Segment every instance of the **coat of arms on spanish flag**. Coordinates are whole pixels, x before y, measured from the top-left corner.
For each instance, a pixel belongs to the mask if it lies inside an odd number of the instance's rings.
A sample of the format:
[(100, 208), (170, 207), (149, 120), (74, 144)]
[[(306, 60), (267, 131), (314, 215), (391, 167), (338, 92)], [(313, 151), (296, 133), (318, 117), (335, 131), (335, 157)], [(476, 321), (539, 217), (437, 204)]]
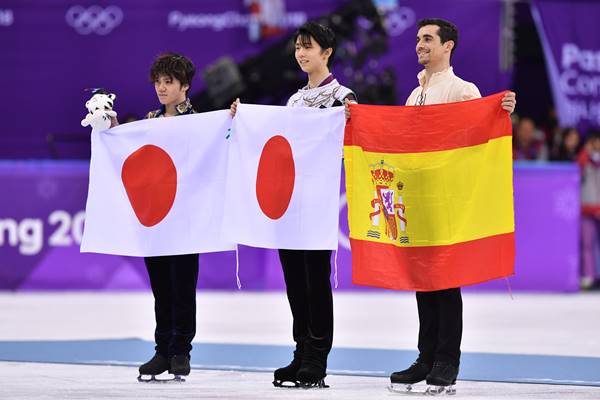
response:
[(499, 107), (503, 93), (465, 102), (425, 106), (384, 106), (352, 105), (352, 116), (346, 128), (344, 152), (353, 273), (353, 283), (384, 288), (404, 290), (431, 291), (474, 284), (514, 274), (514, 222), (512, 168), (512, 129), (509, 115)]

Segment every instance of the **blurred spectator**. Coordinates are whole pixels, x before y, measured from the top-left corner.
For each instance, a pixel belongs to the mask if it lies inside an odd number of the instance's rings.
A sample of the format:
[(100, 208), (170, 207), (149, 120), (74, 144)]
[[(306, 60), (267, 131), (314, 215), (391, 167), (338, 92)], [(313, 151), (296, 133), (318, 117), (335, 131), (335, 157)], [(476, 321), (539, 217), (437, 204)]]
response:
[(527, 117), (523, 117), (518, 122), (516, 126), (513, 138), (513, 160), (546, 160), (548, 157), (548, 153), (543, 134), (537, 129), (533, 120)]
[(551, 106), (548, 110), (545, 120), (541, 123), (541, 130), (543, 131), (548, 149), (552, 149), (552, 155), (557, 154), (556, 150), (557, 150), (560, 143), (561, 135), (565, 131), (561, 131), (559, 126), (555, 107)]
[(600, 132), (589, 133), (584, 147), (578, 156), (577, 161), (581, 170), (581, 196), (582, 216), (581, 223), (582, 267), (581, 288), (586, 289), (593, 287), (596, 282), (597, 276), (596, 271), (598, 263), (598, 253), (600, 226)]
[(562, 130), (559, 135), (558, 139), (551, 158), (554, 161), (576, 162), (580, 145), (580, 135), (577, 129), (573, 127), (569, 127)]

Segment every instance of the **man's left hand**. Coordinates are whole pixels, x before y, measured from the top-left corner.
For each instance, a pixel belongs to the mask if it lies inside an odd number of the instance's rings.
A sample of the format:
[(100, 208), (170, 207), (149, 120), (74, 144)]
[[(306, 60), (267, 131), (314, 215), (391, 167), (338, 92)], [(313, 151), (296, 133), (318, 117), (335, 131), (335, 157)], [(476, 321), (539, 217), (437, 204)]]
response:
[(502, 109), (508, 112), (509, 113), (513, 113), (516, 105), (516, 93), (512, 92), (508, 92), (503, 96), (501, 104)]

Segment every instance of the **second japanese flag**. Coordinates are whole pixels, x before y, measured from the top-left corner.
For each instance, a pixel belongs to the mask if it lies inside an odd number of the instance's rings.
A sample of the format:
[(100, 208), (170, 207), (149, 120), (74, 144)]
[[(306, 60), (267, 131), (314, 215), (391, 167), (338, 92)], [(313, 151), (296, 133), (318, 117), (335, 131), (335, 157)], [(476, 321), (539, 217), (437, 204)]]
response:
[(320, 109), (240, 104), (233, 122), (228, 163), (228, 175), (225, 193), (225, 212), (223, 232), (225, 238), (233, 242), (257, 247), (293, 249), (337, 249), (341, 160), (345, 122), (343, 108)]

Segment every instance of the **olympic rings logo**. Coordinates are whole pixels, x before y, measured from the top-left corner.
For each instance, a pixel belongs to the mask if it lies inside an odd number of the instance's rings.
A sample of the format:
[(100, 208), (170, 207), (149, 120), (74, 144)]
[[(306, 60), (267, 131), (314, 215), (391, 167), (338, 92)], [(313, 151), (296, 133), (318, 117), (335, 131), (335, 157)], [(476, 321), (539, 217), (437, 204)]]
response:
[(68, 25), (72, 27), (81, 35), (87, 35), (93, 33), (100, 35), (107, 35), (121, 23), (123, 19), (123, 13), (120, 7), (114, 6), (109, 6), (104, 8), (95, 5), (87, 8), (77, 5), (68, 9), (65, 18)]

